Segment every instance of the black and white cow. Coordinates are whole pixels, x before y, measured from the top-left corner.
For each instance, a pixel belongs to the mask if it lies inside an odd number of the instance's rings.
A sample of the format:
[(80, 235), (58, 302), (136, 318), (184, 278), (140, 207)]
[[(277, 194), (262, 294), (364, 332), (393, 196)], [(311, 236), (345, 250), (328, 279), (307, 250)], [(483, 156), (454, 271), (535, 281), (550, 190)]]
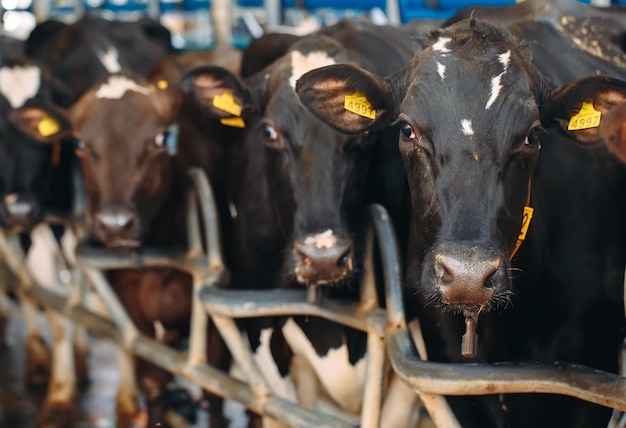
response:
[(64, 105), (68, 106), (104, 76), (124, 70), (132, 70), (144, 76), (148, 74), (162, 57), (173, 52), (169, 30), (157, 22), (148, 18), (144, 18), (137, 21), (121, 21), (109, 20), (97, 15), (85, 14), (82, 18), (71, 24), (53, 20), (46, 21), (37, 25), (30, 34), (24, 45), (25, 54), (47, 66), (53, 76), (66, 85), (65, 92), (56, 94), (57, 98), (64, 97)]
[[(393, 72), (409, 59), (413, 48), (411, 32), (405, 29), (345, 22), (301, 39), (291, 45), (286, 53), (267, 67), (243, 80), (219, 68), (198, 69), (191, 73), (183, 86), (212, 115), (228, 119), (241, 115), (246, 123), (248, 150), (260, 152), (258, 156), (249, 156), (247, 173), (252, 169), (256, 175), (251, 180), (266, 182), (267, 199), (255, 207), (266, 217), (268, 206), (274, 211), (269, 213), (277, 224), (275, 243), (283, 243), (270, 254), (256, 254), (256, 258), (274, 264), (274, 284), (257, 277), (246, 283), (232, 283), (237, 288), (301, 286), (322, 287), (327, 295), (355, 298), (360, 273), (365, 204), (376, 197), (371, 187), (367, 188), (370, 159), (377, 147), (378, 133), (367, 133), (351, 136), (335, 131), (312, 116), (299, 102), (294, 90), (297, 79), (307, 71), (325, 65), (340, 63), (357, 64), (380, 76)], [(309, 397), (302, 396), (303, 390), (288, 377), (296, 359), (303, 359), (311, 366), (325, 393), (344, 409), (357, 413), (361, 410), (367, 363), (366, 334), (313, 317), (290, 317), (240, 323), (246, 331), (256, 358), (275, 391), (285, 399), (297, 399), (309, 406), (316, 405), (315, 391), (308, 391)], [(243, 185), (240, 197), (234, 199), (238, 214), (234, 227), (257, 230), (265, 224), (253, 216)], [(242, 111), (232, 111), (220, 106), (220, 99), (234, 99)], [(231, 267), (234, 276), (249, 269), (244, 260), (238, 259)], [(249, 248), (255, 243), (246, 233)]]
[[(0, 226), (4, 233), (19, 235), (31, 271), (42, 285), (53, 288), (62, 281), (55, 276), (54, 260), (46, 246), (45, 240), (56, 238), (44, 235), (47, 229), (38, 226), (48, 212), (70, 213), (72, 209), (73, 193), (71, 148), (62, 140), (69, 135), (67, 122), (53, 100), (53, 82), (48, 72), (30, 60), (19, 57), (7, 57), (0, 59)], [(74, 328), (68, 320), (52, 311), (46, 311), (53, 343), (51, 356), (40, 328), (39, 310), (26, 298), (18, 286), (15, 290), (26, 321), (27, 378), (31, 384), (50, 384), (45, 406), (39, 414), (41, 423), (50, 423), (62, 425), (68, 421), (76, 392), (77, 381), (73, 355)], [(80, 366), (80, 374), (86, 370), (87, 345), (84, 341), (76, 342), (80, 357), (76, 364)]]
[[(555, 83), (564, 84), (572, 77), (596, 74), (596, 70), (618, 77), (626, 77), (618, 63), (592, 57), (558, 31), (537, 33), (544, 47), (560, 46), (563, 50), (551, 51), (552, 59), (534, 55), (542, 44), (521, 40), (502, 27), (477, 19), (466, 19), (419, 40), (419, 48), (404, 70), (384, 79), (351, 65), (336, 65), (313, 71), (300, 78), (296, 89), (302, 101), (320, 118), (343, 132), (355, 133), (399, 123), (399, 140), (391, 141), (404, 161), (412, 202), (411, 223), (398, 225), (401, 234), (410, 230), (406, 274), (408, 309), (421, 319), (430, 360), (449, 362), (469, 361), (460, 352), (465, 319), (478, 323), (478, 353), (473, 361), (566, 360), (613, 372), (618, 370), (618, 350), (624, 337), (623, 279), (626, 250), (623, 222), (626, 207), (619, 195), (623, 188), (626, 170), (600, 145), (588, 146), (599, 139), (596, 127), (578, 130), (582, 118), (585, 125), (597, 126), (598, 116), (626, 97), (626, 82), (608, 77), (589, 77), (557, 89), (543, 75), (564, 76)], [(518, 395), (448, 398), (464, 427), (507, 426), (601, 426), (607, 423), (611, 410), (562, 396)], [(363, 118), (344, 109), (345, 98), (358, 90), (377, 112), (375, 119)], [(524, 206), (535, 208), (524, 242), (520, 238), (523, 221), (531, 213)], [(557, 60), (570, 52), (572, 64)], [(529, 21), (530, 28), (536, 28), (546, 21)], [(589, 105), (598, 113), (588, 114)]]

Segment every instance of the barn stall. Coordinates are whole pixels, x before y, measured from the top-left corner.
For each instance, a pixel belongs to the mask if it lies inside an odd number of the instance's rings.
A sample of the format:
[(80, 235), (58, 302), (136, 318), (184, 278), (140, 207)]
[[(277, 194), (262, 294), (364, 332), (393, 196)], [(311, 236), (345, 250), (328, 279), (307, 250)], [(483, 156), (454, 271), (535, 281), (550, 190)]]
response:
[[(436, 426), (461, 426), (442, 396), (512, 393), (551, 393), (567, 395), (626, 412), (626, 384), (621, 376), (566, 363), (542, 364), (534, 363), (462, 364), (424, 362), (418, 324), (408, 325), (404, 318), (401, 270), (393, 229), (383, 207), (371, 206), (365, 271), (361, 285), (361, 301), (348, 304), (326, 298), (319, 301), (314, 289), (273, 292), (239, 291), (224, 289), (229, 274), (223, 261), (218, 221), (210, 185), (200, 170), (192, 170), (190, 174), (188, 205), (188, 249), (179, 253), (169, 249), (147, 248), (136, 251), (115, 251), (78, 244), (72, 262), (48, 232), (40, 231), (57, 261), (57, 274), (64, 286), (62, 291), (42, 287), (29, 271), (15, 234), (3, 234), (0, 245), (7, 266), (19, 282), (5, 285), (9, 291), (20, 290), (19, 295), (62, 314), (85, 327), (97, 337), (104, 338), (215, 394), (242, 404), (250, 410), (296, 426), (379, 426), (386, 364), (390, 363), (395, 373), (413, 388)], [(339, 410), (312, 411), (275, 396), (254, 363), (247, 345), (238, 332), (233, 319), (275, 315), (304, 315), (320, 317), (367, 333), (370, 359), (361, 415), (349, 415)], [(192, 320), (188, 350), (176, 350), (138, 332), (102, 274), (105, 269), (140, 268), (152, 266), (166, 266), (190, 272), (194, 280)], [(216, 38), (245, 46), (246, 40), (236, 42), (231, 22), (242, 23), (248, 37), (254, 37), (263, 26), (282, 24), (279, 11), (286, 5), (230, 5), (217, 3), (199, 6), (209, 10), (214, 22), (214, 30), (201, 29), (200, 43), (190, 35), (182, 35), (180, 50), (212, 47)], [(205, 353), (206, 327), (209, 318), (222, 334), (246, 382), (228, 375), (206, 364)], [(456, 9), (418, 8), (410, 15), (405, 4), (389, 2), (379, 9), (392, 25), (414, 18), (448, 18)], [(165, 19), (160, 5), (146, 4), (108, 10), (112, 17), (128, 19), (138, 13)], [(79, 214), (72, 217), (49, 216), (47, 223), (61, 225), (79, 241), (84, 234), (84, 223)], [(48, 16), (72, 19), (84, 12), (77, 7), (47, 11)], [(5, 7), (5, 25), (12, 24), (7, 12), (41, 13), (37, 4), (20, 8)], [(376, 293), (376, 282), (384, 282), (385, 308), (381, 308)], [(331, 13), (324, 10), (324, 19), (343, 19), (345, 11)], [(473, 341), (473, 327), (468, 325), (469, 342)], [(93, 300), (106, 310), (94, 310)], [(624, 426), (617, 415), (614, 426)], [(244, 16), (240, 21), (231, 18), (237, 14)], [(382, 261), (382, 273), (374, 266)]]

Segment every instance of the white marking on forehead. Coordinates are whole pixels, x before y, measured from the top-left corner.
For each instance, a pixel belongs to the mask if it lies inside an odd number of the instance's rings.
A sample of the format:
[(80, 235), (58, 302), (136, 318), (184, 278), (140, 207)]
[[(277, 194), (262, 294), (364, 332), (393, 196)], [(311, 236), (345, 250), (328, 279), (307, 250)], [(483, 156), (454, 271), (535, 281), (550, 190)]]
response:
[(437, 63), (437, 71), (442, 80), (446, 78), (445, 77), (446, 66), (438, 62)]
[(98, 58), (107, 71), (112, 74), (119, 72), (123, 69), (122, 68), (118, 60), (118, 52), (115, 47), (111, 46), (106, 52), (98, 51), (97, 54)]
[(18, 66), (14, 67), (4, 67), (0, 68), (0, 93), (6, 97), (12, 108), (19, 108), (29, 99), (35, 96), (40, 88), (41, 80), (41, 72), (39, 68), (35, 66), (27, 66), (23, 67)]
[(501, 82), (501, 78), (504, 73), (504, 72), (497, 76), (492, 79), (491, 84), (491, 88), (490, 97), (487, 102), (485, 108), (487, 110), (489, 109), (498, 97), (503, 86), (502, 86)]
[(100, 86), (95, 95), (98, 98), (121, 99), (127, 91), (134, 91), (148, 96), (152, 92), (149, 88), (139, 85), (136, 82), (125, 76), (109, 76), (108, 80)]
[(296, 81), (305, 73), (314, 69), (329, 65), (332, 65), (336, 63), (334, 59), (328, 56), (326, 52), (322, 51), (317, 51), (304, 55), (298, 51), (293, 51), (291, 55), (292, 75), (289, 81), (291, 87), (295, 90)]
[(335, 246), (337, 241), (332, 230), (329, 229), (324, 232), (316, 235), (309, 236), (304, 240), (305, 245), (314, 245), (318, 249), (329, 249)]
[(433, 44), (432, 48), (434, 51), (438, 51), (444, 53), (450, 52), (450, 49), (446, 47), (447, 43), (449, 43), (452, 39), (448, 37), (440, 37), (437, 42)]
[(503, 65), (504, 69), (500, 74), (492, 79), (491, 84), (490, 98), (488, 100), (484, 109), (488, 110), (499, 96), (500, 92), (503, 87), (501, 83), (502, 76), (505, 74), (508, 68), (510, 62), (511, 52), (512, 51), (508, 50), (498, 56), (498, 61)]
[(462, 131), (464, 135), (469, 136), (474, 135), (474, 133), (475, 133), (473, 129), (471, 120), (467, 119), (463, 119), (461, 122), (461, 131)]
[(506, 51), (506, 52), (499, 55), (499, 62), (503, 65), (505, 70), (503, 71), (506, 71), (510, 62), (511, 55), (511, 51), (509, 50)]
[(309, 362), (328, 394), (343, 408), (355, 413), (359, 412), (361, 408), (368, 360), (366, 355), (354, 365), (350, 364), (347, 346), (344, 337), (342, 346), (331, 349), (324, 356), (320, 356), (312, 345), (309, 339), (296, 322), (290, 317), (282, 328), (285, 339), (294, 353), (301, 356)]

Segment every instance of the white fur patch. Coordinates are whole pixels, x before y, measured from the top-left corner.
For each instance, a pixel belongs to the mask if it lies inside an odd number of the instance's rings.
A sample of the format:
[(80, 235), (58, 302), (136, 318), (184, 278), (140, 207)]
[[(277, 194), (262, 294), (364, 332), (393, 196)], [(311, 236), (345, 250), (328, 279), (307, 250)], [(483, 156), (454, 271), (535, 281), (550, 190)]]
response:
[(469, 136), (474, 135), (474, 133), (475, 133), (473, 129), (471, 120), (467, 119), (463, 119), (461, 122), (461, 131), (462, 131), (464, 135)]
[(97, 54), (98, 58), (107, 71), (112, 74), (120, 72), (122, 69), (118, 59), (118, 52), (115, 47), (111, 46), (106, 52), (98, 51)]
[(445, 78), (445, 76), (446, 66), (438, 62), (437, 63), (437, 72), (443, 81)]
[(492, 79), (491, 84), (490, 98), (488, 100), (484, 109), (488, 110), (492, 105), (498, 97), (502, 88), (501, 79), (504, 72), (497, 76)]
[(41, 81), (41, 72), (39, 68), (35, 66), (27, 66), (23, 67), (18, 66), (14, 67), (4, 67), (0, 68), (0, 92), (9, 102), (12, 108), (19, 108), (29, 99), (36, 95), (40, 87)]
[(439, 52), (446, 53), (450, 52), (450, 49), (446, 47), (446, 46), (452, 39), (448, 37), (440, 37), (437, 42), (433, 44), (432, 49)]
[(511, 52), (512, 51), (508, 50), (498, 56), (499, 62), (503, 65), (504, 69), (501, 73), (493, 78), (491, 82), (491, 88), (490, 97), (486, 104), (485, 109), (488, 110), (499, 96), (500, 92), (503, 87), (501, 83), (502, 76), (505, 74), (508, 68), (510, 62)]
[(339, 348), (330, 350), (325, 356), (319, 356), (306, 336), (297, 323), (290, 318), (282, 328), (283, 333), (294, 354), (299, 355), (306, 359), (314, 370), (321, 383), (330, 397), (343, 408), (354, 413), (359, 413), (362, 405), (367, 364), (367, 355), (355, 365), (351, 365), (349, 361), (348, 350), (345, 344)]
[(332, 65), (336, 63), (334, 59), (328, 56), (326, 52), (320, 51), (312, 52), (307, 55), (304, 55), (298, 51), (293, 51), (291, 55), (292, 75), (289, 81), (291, 87), (295, 90), (295, 86), (298, 79), (305, 73), (314, 69), (329, 65)]
[(314, 246), (318, 249), (328, 249), (332, 248), (336, 245), (337, 241), (332, 230), (329, 229), (324, 232), (311, 236), (307, 237), (304, 242), (305, 245), (310, 245)]
[(151, 92), (150, 88), (139, 85), (134, 81), (125, 76), (114, 75), (108, 78), (107, 82), (101, 85), (95, 94), (96, 98), (121, 99), (127, 91), (134, 91), (148, 96)]
[(504, 66), (504, 71), (506, 71), (510, 62), (511, 52), (512, 51), (508, 50), (506, 52), (500, 55), (499, 54), (499, 59), (500, 63)]
[(270, 347), (270, 340), (273, 328), (262, 329), (260, 336), (260, 344), (253, 356), (255, 362), (261, 371), (271, 390), (280, 397), (289, 401), (295, 402), (297, 397), (295, 387), (289, 376), (282, 377), (272, 355)]

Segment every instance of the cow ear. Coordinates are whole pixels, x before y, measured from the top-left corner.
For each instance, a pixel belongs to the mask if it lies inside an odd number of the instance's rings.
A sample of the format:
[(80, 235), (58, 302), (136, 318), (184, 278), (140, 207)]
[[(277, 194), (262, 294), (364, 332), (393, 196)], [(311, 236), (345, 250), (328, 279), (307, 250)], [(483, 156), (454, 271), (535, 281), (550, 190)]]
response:
[(296, 91), (302, 103), (318, 118), (341, 132), (352, 134), (360, 133), (372, 128), (389, 108), (392, 97), (392, 90), (389, 82), (359, 67), (347, 64), (341, 64), (322, 67), (306, 73), (297, 80)]
[(25, 106), (12, 111), (9, 115), (9, 121), (12, 123), (25, 134), (37, 141), (44, 143), (48, 143), (57, 142), (71, 135), (71, 128), (68, 121), (60, 110), (53, 108), (34, 106)]
[(611, 108), (607, 113), (603, 115), (599, 130), (599, 134), (606, 144), (611, 152), (621, 161), (626, 163), (626, 102), (623, 102)]
[(626, 101), (626, 82), (618, 79), (600, 76), (594, 76), (581, 79), (559, 89), (554, 92), (549, 102), (549, 107), (542, 109), (542, 122), (556, 121), (563, 131), (576, 141), (583, 144), (601, 143), (602, 139), (600, 132), (600, 126), (611, 126), (603, 123), (612, 120), (611, 116), (607, 117), (607, 113), (616, 105)]
[(224, 68), (216, 66), (203, 66), (192, 70), (184, 75), (182, 79), (182, 83), (183, 93), (198, 104), (209, 114), (218, 118), (225, 118), (240, 117), (249, 106), (250, 102), (250, 93), (248, 89), (235, 74)]

